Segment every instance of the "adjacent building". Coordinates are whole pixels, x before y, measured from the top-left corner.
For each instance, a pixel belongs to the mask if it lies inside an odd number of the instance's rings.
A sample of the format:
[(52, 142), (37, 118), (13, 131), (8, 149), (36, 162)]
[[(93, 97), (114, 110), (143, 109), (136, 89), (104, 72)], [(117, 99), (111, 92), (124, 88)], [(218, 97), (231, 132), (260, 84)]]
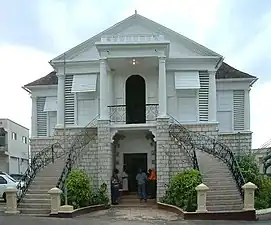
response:
[(28, 166), (29, 160), (29, 129), (23, 126), (8, 119), (0, 119), (0, 170), (4, 172), (11, 173), (17, 173), (21, 174), (25, 172)]

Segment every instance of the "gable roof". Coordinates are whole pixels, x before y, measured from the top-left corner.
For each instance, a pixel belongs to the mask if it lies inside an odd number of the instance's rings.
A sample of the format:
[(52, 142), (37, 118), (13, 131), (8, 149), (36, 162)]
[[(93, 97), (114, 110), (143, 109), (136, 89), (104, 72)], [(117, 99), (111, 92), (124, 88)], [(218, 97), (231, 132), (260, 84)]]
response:
[[(218, 70), (217, 69), (216, 75), (216, 79), (236, 79), (240, 78), (257, 79), (256, 77), (238, 70), (224, 62), (223, 62)], [(43, 85), (57, 85), (58, 81), (55, 70), (51, 72), (45, 76), (32, 82), (25, 85), (23, 86), (26, 87), (36, 86)]]
[(58, 79), (56, 75), (56, 73), (57, 72), (53, 71), (51, 72), (45, 76), (38, 79), (23, 86), (26, 87), (36, 86), (43, 85), (57, 85), (58, 83)]
[(249, 74), (236, 69), (233, 67), (224, 62), (223, 62), (218, 70), (217, 69), (216, 75), (216, 79), (231, 79), (242, 78), (246, 78), (257, 79), (256, 77)]
[(67, 60), (70, 56), (77, 55), (77, 54), (82, 52), (83, 50), (89, 46), (94, 45), (97, 40), (98, 42), (103, 35), (111, 34), (115, 34), (134, 24), (138, 23), (139, 24), (144, 24), (148, 27), (150, 27), (155, 30), (156, 33), (161, 34), (167, 34), (175, 37), (187, 44), (192, 45), (191, 49), (195, 50), (193, 51), (198, 51), (204, 54), (213, 56), (222, 57), (221, 55), (196, 42), (184, 36), (179, 33), (164, 26), (139, 14), (136, 13), (131, 16), (117, 23), (105, 30), (92, 37), (78, 45), (58, 56), (51, 60), (51, 62), (65, 59), (64, 58), (64, 53)]

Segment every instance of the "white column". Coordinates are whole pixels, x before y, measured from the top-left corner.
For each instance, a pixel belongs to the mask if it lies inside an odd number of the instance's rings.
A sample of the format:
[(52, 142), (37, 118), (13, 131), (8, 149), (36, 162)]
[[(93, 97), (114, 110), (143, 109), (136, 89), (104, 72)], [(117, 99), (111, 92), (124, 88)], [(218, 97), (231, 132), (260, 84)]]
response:
[(37, 137), (37, 104), (36, 100), (37, 102), (37, 97), (35, 96), (31, 96), (32, 102), (32, 114), (31, 118), (32, 116), (31, 121), (31, 137)]
[(109, 106), (113, 105), (114, 90), (113, 89), (113, 75), (112, 73), (108, 73), (108, 98), (109, 96), (108, 100), (108, 104)]
[(248, 90), (245, 90), (244, 95), (244, 130), (246, 131), (250, 131), (250, 99), (249, 95), (250, 91), (250, 87)]
[(158, 91), (159, 95), (159, 117), (167, 117), (167, 91), (166, 74), (166, 66), (165, 57), (160, 57), (159, 60), (159, 87)]
[(108, 107), (107, 109), (108, 104), (107, 104), (109, 96), (108, 95), (108, 84), (107, 69), (106, 60), (104, 59), (100, 59), (100, 96), (100, 119), (104, 120), (108, 120)]
[(62, 74), (57, 74), (58, 80), (57, 100), (57, 119), (57, 126), (55, 127), (62, 128), (64, 127), (64, 121), (65, 121), (64, 117), (65, 113), (64, 114), (65, 104), (64, 92), (65, 88), (65, 76)]
[(216, 71), (209, 71), (209, 85), (208, 108), (208, 118), (209, 122), (215, 122), (217, 121), (216, 116), (217, 111), (216, 100), (216, 81), (215, 77)]

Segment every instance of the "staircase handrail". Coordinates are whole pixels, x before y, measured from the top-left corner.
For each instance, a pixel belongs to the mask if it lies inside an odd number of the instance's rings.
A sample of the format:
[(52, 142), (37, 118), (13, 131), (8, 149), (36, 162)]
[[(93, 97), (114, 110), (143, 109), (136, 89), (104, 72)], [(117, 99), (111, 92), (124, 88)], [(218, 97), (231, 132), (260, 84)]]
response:
[(185, 143), (186, 144), (194, 146), (195, 149), (198, 149), (205, 152), (210, 154), (218, 158), (224, 162), (228, 167), (235, 181), (241, 195), (243, 198), (243, 191), (242, 187), (245, 183), (245, 180), (241, 171), (239, 164), (234, 155), (234, 154), (228, 146), (212, 137), (205, 135), (195, 131), (191, 131), (183, 126), (180, 122), (173, 118), (174, 120), (174, 124), (171, 124), (172, 127), (175, 123), (175, 127), (177, 122), (178, 127), (181, 128), (181, 132), (188, 136), (183, 138), (180, 141)]
[[(87, 128), (91, 128), (93, 123), (96, 122), (99, 117), (99, 115), (98, 115), (91, 121), (81, 130), (80, 135), (77, 135), (78, 138), (74, 140), (73, 144), (70, 147), (68, 152), (68, 156), (66, 160), (65, 165), (58, 180), (56, 187), (60, 188), (62, 190), (70, 172), (75, 162), (80, 154), (82, 149), (87, 145), (89, 144), (89, 142), (95, 139), (96, 134), (94, 135), (89, 136)], [(79, 146), (75, 146), (78, 144), (79, 144)]]
[(55, 160), (65, 155), (65, 151), (64, 150), (61, 146), (59, 142), (56, 142), (44, 148), (33, 157), (30, 164), (20, 180), (17, 185), (18, 193), (18, 203), (24, 197), (31, 183), (35, 177), (38, 172), (44, 167)]
[[(21, 179), (17, 185), (18, 192), (17, 197), (19, 202), (23, 199), (31, 183), (34, 179), (36, 175), (41, 169), (49, 164), (54, 162), (55, 160), (64, 156), (67, 154), (63, 145), (64, 143), (68, 143), (71, 139), (72, 143), (71, 146), (74, 146), (74, 144), (80, 135), (81, 131), (76, 134), (67, 134), (64, 139), (55, 141), (55, 142), (47, 146), (37, 153), (34, 156), (31, 160), (31, 162)], [(96, 116), (90, 123), (88, 123), (86, 127), (93, 127), (95, 126), (94, 122), (98, 120)]]
[[(187, 142), (184, 144), (185, 142), (183, 141), (177, 143), (179, 146), (180, 147), (185, 150), (187, 155), (188, 155), (190, 160), (191, 160), (193, 165), (193, 169), (198, 170), (199, 172), (199, 167), (197, 158), (196, 154), (196, 150), (194, 145), (193, 145), (192, 141)], [(190, 134), (188, 130), (184, 127), (181, 125), (179, 121), (169, 114), (168, 113), (170, 125), (169, 126), (169, 133), (173, 138), (178, 139), (178, 137), (173, 133), (175, 132), (171, 132), (171, 129), (173, 125), (178, 126), (182, 131), (182, 133), (186, 133), (188, 139), (191, 140)], [(187, 145), (188, 142), (188, 147)]]

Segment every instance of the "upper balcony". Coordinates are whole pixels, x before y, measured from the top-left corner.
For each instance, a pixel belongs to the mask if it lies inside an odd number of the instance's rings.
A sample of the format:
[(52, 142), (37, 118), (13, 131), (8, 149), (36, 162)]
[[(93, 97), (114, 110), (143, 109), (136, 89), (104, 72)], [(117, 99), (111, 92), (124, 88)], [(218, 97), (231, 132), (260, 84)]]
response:
[(158, 104), (135, 105), (128, 105), (117, 105), (109, 106), (109, 117), (111, 124), (140, 124), (153, 123), (155, 122), (158, 115)]

